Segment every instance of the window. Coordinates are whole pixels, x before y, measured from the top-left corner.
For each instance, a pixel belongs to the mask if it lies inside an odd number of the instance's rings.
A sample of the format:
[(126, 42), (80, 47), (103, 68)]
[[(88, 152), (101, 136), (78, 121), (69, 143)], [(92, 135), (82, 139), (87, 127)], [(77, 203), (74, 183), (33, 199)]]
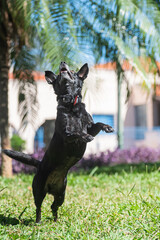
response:
[(55, 119), (51, 120), (46, 120), (40, 127), (37, 131), (34, 139), (34, 147), (35, 151), (38, 149), (42, 149), (42, 148), (46, 150), (50, 142), (54, 132), (55, 126)]
[(143, 105), (139, 105), (135, 106), (135, 118), (136, 128), (135, 135), (135, 139), (140, 140), (144, 139), (145, 138), (146, 126), (147, 125), (146, 120), (146, 106), (145, 104)]
[(159, 101), (155, 99), (153, 102), (153, 120), (154, 126), (159, 127), (160, 125), (160, 101)]
[(37, 130), (34, 140), (34, 150), (42, 149), (44, 146), (44, 129), (42, 126)]
[(146, 127), (146, 104), (142, 105), (139, 105), (135, 106), (135, 118), (136, 126), (141, 127)]

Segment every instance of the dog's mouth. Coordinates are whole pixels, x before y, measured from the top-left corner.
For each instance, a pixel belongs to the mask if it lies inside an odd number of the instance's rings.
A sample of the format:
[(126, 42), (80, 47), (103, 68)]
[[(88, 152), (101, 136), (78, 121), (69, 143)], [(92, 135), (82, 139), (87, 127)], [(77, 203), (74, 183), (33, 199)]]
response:
[(60, 73), (68, 73), (67, 69), (66, 68), (62, 68), (60, 71)]
[(72, 76), (70, 71), (69, 68), (63, 67), (61, 68), (60, 69), (60, 74), (68, 74), (71, 79), (72, 79)]

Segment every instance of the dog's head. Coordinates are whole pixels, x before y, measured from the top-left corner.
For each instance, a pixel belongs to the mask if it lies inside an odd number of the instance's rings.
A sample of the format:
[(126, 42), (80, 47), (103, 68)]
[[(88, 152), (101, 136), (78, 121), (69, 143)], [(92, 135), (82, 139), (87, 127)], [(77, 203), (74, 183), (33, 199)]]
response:
[(72, 102), (76, 101), (74, 99), (78, 96), (80, 99), (81, 97), (81, 93), (83, 82), (87, 76), (89, 71), (88, 64), (84, 64), (80, 69), (78, 72), (75, 72), (70, 70), (68, 65), (64, 62), (61, 62), (59, 68), (59, 74), (57, 75), (50, 71), (45, 71), (45, 77), (48, 84), (52, 84), (56, 95), (58, 96), (58, 100), (60, 98), (65, 98), (65, 96), (69, 99), (65, 100), (69, 103), (70, 101)]

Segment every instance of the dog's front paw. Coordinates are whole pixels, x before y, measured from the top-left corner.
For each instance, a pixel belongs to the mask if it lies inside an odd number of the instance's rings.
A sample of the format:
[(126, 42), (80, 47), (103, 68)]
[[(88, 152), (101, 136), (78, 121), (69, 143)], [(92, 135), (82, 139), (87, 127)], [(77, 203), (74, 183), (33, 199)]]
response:
[(87, 143), (88, 142), (92, 141), (94, 138), (92, 135), (87, 134), (83, 136), (82, 135), (82, 140)]
[(102, 129), (104, 131), (107, 133), (115, 132), (114, 131), (114, 129), (109, 125), (104, 125)]

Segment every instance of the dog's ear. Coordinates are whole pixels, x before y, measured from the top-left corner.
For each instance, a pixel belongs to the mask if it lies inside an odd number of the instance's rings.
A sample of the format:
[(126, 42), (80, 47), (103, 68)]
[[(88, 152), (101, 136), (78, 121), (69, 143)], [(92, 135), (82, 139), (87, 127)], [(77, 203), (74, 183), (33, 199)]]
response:
[(57, 77), (52, 71), (45, 71), (45, 78), (48, 83), (48, 84), (52, 84)]
[(80, 69), (77, 73), (78, 77), (79, 77), (83, 80), (87, 77), (89, 70), (88, 65), (86, 62)]

